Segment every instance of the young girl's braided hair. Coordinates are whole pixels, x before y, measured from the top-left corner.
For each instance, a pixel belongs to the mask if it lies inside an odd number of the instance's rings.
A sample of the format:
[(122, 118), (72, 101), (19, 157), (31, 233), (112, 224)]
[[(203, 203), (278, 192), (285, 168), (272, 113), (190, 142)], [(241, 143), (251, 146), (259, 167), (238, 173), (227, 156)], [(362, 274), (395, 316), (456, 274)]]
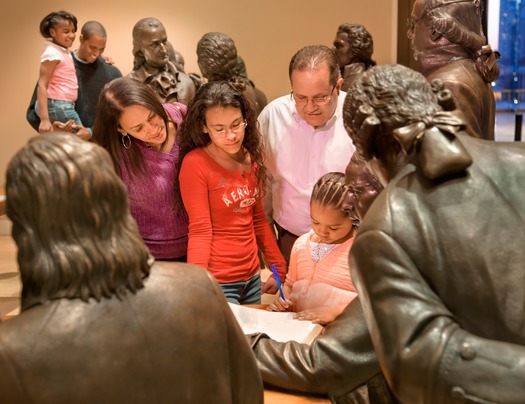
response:
[(347, 185), (345, 185), (345, 177), (344, 173), (338, 172), (329, 172), (321, 177), (314, 186), (311, 196), (311, 203), (315, 201), (324, 206), (329, 206), (334, 208), (343, 210), (343, 204), (346, 198), (349, 189)]

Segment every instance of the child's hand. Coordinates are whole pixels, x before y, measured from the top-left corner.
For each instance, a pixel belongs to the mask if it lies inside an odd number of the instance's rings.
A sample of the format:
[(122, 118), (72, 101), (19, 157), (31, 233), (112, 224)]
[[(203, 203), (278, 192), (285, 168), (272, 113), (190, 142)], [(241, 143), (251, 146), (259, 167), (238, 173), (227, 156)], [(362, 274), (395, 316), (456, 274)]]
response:
[(295, 318), (302, 320), (306, 320), (323, 325), (325, 325), (335, 320), (336, 317), (341, 313), (345, 306), (346, 305), (336, 306), (323, 307), (301, 311), (296, 313)]
[(45, 120), (41, 120), (38, 131), (42, 134), (43, 133), (45, 133), (53, 131), (53, 127), (49, 119)]
[(279, 297), (278, 299), (274, 300), (274, 302), (269, 305), (267, 309), (268, 311), (272, 311), (283, 312), (287, 311), (288, 309), (291, 305), (291, 301), (289, 300), (283, 300), (283, 299)]
[(108, 55), (104, 54), (101, 54), (100, 56), (107, 64), (114, 65), (115, 63), (112, 57)]

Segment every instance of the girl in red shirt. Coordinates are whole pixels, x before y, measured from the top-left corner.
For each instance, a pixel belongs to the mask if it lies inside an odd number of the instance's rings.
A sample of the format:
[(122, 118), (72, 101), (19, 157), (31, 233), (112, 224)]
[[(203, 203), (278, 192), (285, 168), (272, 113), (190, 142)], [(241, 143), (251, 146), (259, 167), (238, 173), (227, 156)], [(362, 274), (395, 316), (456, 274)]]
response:
[(244, 96), (240, 85), (224, 81), (219, 81), (202, 85), (189, 105), (186, 119), (182, 126), (178, 141), (180, 150), (178, 164), (180, 168), (177, 186), (183, 203), (189, 217), (188, 262), (207, 268), (215, 277), (224, 291), (228, 301), (239, 304), (249, 304), (260, 303), (262, 293), (277, 293), (276, 280), (272, 276), (261, 286), (258, 250), (262, 252), (267, 262), (275, 264), (283, 282), (286, 271), (286, 263), (276, 244), (275, 237), (267, 221), (263, 207), (262, 199), (266, 177), (266, 168), (263, 164), (262, 141), (258, 130), (256, 114), (251, 104)]

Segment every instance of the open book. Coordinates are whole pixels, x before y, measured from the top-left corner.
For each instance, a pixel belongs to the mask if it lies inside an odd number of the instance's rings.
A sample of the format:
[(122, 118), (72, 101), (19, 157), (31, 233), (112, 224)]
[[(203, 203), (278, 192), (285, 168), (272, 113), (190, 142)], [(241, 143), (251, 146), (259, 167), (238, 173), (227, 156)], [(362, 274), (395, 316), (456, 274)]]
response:
[(298, 320), (293, 318), (294, 313), (290, 312), (273, 312), (256, 308), (248, 307), (229, 303), (231, 309), (242, 329), (245, 334), (250, 334), (259, 332), (265, 333), (271, 338), (277, 341), (284, 342), (291, 340), (310, 344), (315, 337), (322, 331), (323, 327), (310, 321), (306, 321)]

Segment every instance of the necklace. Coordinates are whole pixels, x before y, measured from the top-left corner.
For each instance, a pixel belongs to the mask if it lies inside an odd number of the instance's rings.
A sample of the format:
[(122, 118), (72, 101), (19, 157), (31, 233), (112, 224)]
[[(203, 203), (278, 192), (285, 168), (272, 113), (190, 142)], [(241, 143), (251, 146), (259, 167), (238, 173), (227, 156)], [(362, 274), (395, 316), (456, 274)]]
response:
[(320, 260), (336, 248), (340, 244), (333, 244), (319, 243), (311, 241), (310, 240), (310, 245), (311, 253), (313, 260), (316, 262), (320, 261)]

